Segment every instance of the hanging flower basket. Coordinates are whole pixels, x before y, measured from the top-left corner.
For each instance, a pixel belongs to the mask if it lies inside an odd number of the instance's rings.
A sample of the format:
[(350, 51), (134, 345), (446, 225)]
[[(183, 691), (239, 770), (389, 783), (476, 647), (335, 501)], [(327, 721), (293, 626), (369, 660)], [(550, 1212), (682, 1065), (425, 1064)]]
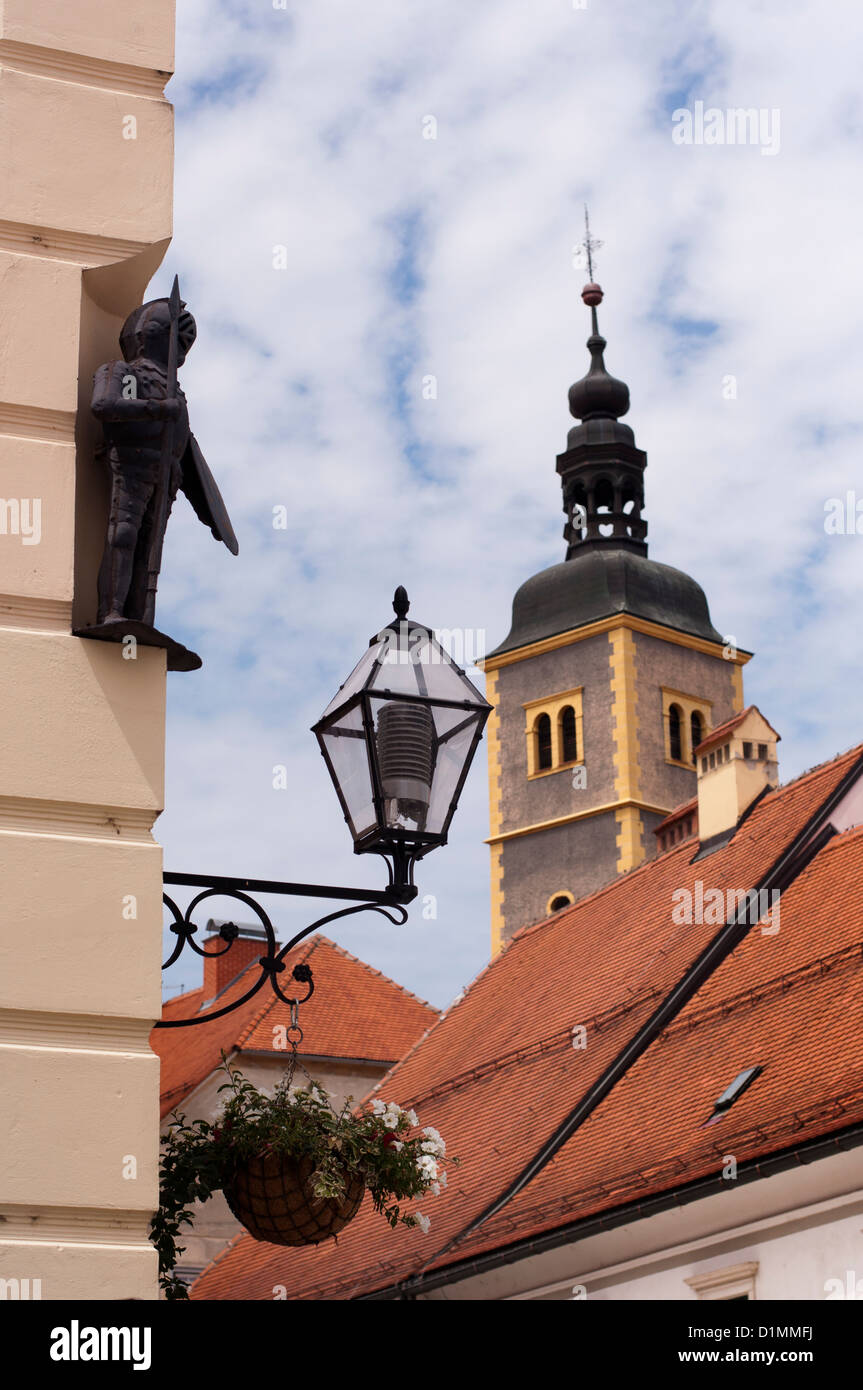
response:
[(292, 1246), (315, 1245), (340, 1233), (359, 1211), (366, 1188), (364, 1179), (356, 1173), (345, 1171), (345, 1194), (342, 1198), (316, 1196), (313, 1180), (317, 1165), (312, 1157), (293, 1159), (274, 1154), (251, 1158), (237, 1168), (233, 1176), (224, 1186), (225, 1199), (235, 1217), (255, 1239), (274, 1244)]
[(186, 1285), (172, 1272), (182, 1249), (178, 1242), (182, 1227), (194, 1223), (193, 1205), (223, 1189), (230, 1210), (255, 1240), (286, 1246), (316, 1245), (338, 1235), (356, 1215), (367, 1191), (375, 1208), (394, 1229), (399, 1223), (428, 1231), (429, 1219), (418, 1211), (403, 1212), (399, 1203), (446, 1187), (445, 1146), (437, 1130), (428, 1127), (419, 1132), (416, 1113), (376, 1099), (370, 1106), (355, 1112), (350, 1096), (340, 1111), (334, 1110), (326, 1093), (314, 1081), (305, 1089), (291, 1090), (293, 1068), (284, 1074), (271, 1098), (262, 1093), (222, 1056), (228, 1080), (220, 1089), (229, 1093), (217, 1124), (201, 1119), (190, 1122), (176, 1112), (164, 1138), (160, 1174), (160, 1207), (151, 1224), (150, 1238), (159, 1253), (160, 1284), (168, 1299), (187, 1299)]

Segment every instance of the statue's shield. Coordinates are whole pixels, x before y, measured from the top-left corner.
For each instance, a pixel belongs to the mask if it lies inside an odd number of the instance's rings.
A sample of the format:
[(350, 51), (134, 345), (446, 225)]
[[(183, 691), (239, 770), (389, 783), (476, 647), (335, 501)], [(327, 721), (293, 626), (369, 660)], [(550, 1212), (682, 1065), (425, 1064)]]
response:
[(188, 444), (181, 461), (182, 475), (180, 485), (200, 520), (210, 527), (213, 535), (218, 540), (222, 540), (232, 554), (237, 555), (239, 547), (223, 498), (194, 436), (190, 432)]

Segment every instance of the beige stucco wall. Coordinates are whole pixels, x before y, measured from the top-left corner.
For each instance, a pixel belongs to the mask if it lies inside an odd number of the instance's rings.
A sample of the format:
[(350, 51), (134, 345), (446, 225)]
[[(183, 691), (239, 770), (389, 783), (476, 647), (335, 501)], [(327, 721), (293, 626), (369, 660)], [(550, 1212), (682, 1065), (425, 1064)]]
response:
[(173, 65), (174, 0), (107, 6), (100, 0), (5, 0), (0, 9), (0, 299), (5, 327), (0, 355), (0, 497), (40, 506), (39, 542), (26, 544), (22, 534), (0, 534), (0, 691), (5, 735), (0, 791), (0, 862), (5, 901), (0, 928), (0, 1106), (7, 1138), (0, 1159), (0, 1279), (40, 1280), (43, 1299), (156, 1298), (156, 1259), (146, 1233), (157, 1198), (159, 1068), (147, 1038), (160, 1009), (161, 853), (151, 831), (163, 800), (165, 655), (139, 647), (136, 660), (125, 660), (121, 648), (74, 638), (71, 627), (92, 617), (106, 515), (107, 483), (91, 452), (95, 431), (87, 409), (94, 368), (116, 352), (122, 320), (139, 301), (171, 238), (172, 110), (161, 91)]

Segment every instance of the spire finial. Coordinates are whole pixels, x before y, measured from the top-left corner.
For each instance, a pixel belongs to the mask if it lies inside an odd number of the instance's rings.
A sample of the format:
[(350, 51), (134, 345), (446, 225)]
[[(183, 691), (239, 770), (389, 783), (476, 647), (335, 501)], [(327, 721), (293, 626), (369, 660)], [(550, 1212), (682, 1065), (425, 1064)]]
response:
[(571, 387), (569, 397), (571, 414), (579, 419), (599, 418), (616, 419), (626, 413), (629, 407), (629, 392), (625, 384), (614, 379), (607, 371), (603, 357), (606, 341), (599, 332), (597, 320), (597, 306), (603, 301), (603, 290), (593, 279), (593, 252), (603, 244), (591, 235), (588, 209), (585, 203), (585, 237), (578, 247), (586, 260), (591, 280), (582, 288), (581, 297), (591, 311), (592, 329), (587, 345), (591, 358), (591, 364), (587, 375)]
[(593, 252), (599, 249), (605, 244), (601, 241), (591, 236), (589, 221), (589, 211), (586, 202), (584, 206), (585, 224), (585, 236), (579, 248), (586, 257), (589, 279), (592, 283), (594, 278), (593, 261)]
[(393, 608), (398, 620), (402, 621), (406, 618), (410, 605), (406, 589), (402, 586), (398, 586), (393, 597)]
[(591, 235), (588, 208), (586, 202), (584, 206), (585, 224), (585, 235), (578, 247), (587, 264), (589, 281), (582, 290), (582, 300), (591, 308), (592, 322), (592, 332), (595, 337), (599, 334), (596, 308), (603, 300), (603, 291), (594, 279), (593, 253), (605, 244)]

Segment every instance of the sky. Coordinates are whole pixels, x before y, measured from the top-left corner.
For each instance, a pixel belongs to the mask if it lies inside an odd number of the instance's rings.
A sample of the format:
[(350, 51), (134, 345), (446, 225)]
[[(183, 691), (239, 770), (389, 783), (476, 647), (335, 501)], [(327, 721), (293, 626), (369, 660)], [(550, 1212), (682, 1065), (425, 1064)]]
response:
[[(513, 593), (528, 576), (565, 558), (556, 460), (570, 427), (566, 390), (588, 368), (584, 265), (574, 251), (590, 204), (608, 369), (631, 387), (629, 423), (649, 457), (645, 483), (651, 557), (692, 573), (707, 593), (714, 625), (756, 656), (744, 671), (746, 693), (779, 731), (783, 781), (862, 739), (860, 619), (863, 494), (859, 271), (863, 92), (859, 80), (863, 9), (846, 0), (824, 8), (807, 0), (701, 3), (546, 0), (371, 0), (178, 0), (176, 72), (166, 91), (176, 115), (175, 236), (149, 295), (166, 294), (177, 271), (199, 335), (181, 375), (193, 429), (228, 504), (241, 549), (233, 559), (178, 497), (165, 546), (157, 625), (202, 654), (202, 671), (169, 676), (166, 808), (156, 827), (168, 870), (381, 887), (382, 865), (356, 856), (310, 728), (391, 612), (394, 587), (407, 586), (412, 617), (490, 651), (507, 634)], [(421, 900), (400, 928), (368, 912), (326, 929), (340, 943), (437, 1006), (445, 1006), (486, 964), (490, 948), (485, 747), (480, 749), (447, 844), (418, 866)], [(267, 899), (282, 941), (328, 906)], [(825, 530), (826, 507), (852, 493), (844, 534)], [(170, 992), (198, 984), (200, 971), (182, 961), (169, 972)], [(735, 108), (759, 113), (733, 144)], [(288, 768), (287, 788), (273, 788), (273, 768)], [(237, 915), (222, 899), (213, 916)]]

